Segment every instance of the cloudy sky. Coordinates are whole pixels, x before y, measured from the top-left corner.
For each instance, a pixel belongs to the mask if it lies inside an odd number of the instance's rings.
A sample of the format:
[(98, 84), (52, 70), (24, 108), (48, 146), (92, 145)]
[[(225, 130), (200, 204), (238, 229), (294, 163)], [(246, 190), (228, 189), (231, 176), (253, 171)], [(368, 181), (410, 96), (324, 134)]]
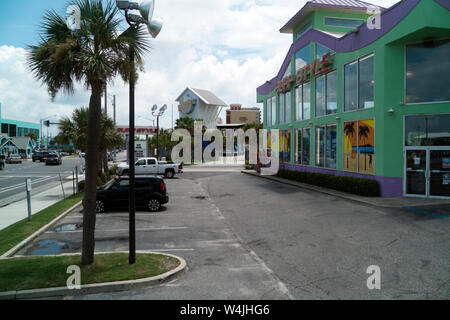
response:
[[(137, 125), (152, 125), (151, 117), (150, 106), (167, 104), (170, 108), (162, 120), (162, 127), (172, 127), (171, 105), (174, 107), (174, 121), (178, 118), (176, 99), (187, 86), (210, 90), (227, 103), (241, 103), (245, 107), (261, 106), (256, 103), (256, 88), (277, 73), (291, 43), (291, 35), (279, 34), (279, 29), (305, 4), (305, 0), (156, 0), (155, 16), (163, 17), (165, 21), (164, 27), (157, 39), (152, 40), (152, 52), (146, 56), (145, 72), (141, 74), (136, 90), (136, 103)], [(26, 46), (38, 43), (38, 24), (46, 9), (53, 9), (64, 14), (67, 0), (23, 0), (19, 2), (1, 0), (0, 5), (0, 102), (2, 106), (2, 117), (6, 118), (36, 122), (45, 117), (55, 116), (54, 120), (70, 114), (76, 107), (89, 105), (89, 93), (80, 85), (73, 96), (59, 94), (55, 101), (51, 102), (46, 89), (32, 77), (25, 63)], [(117, 123), (128, 124), (128, 87), (119, 80), (109, 85), (109, 92), (117, 95)], [(369, 2), (386, 7), (396, 4), (397, 0), (373, 0)], [(110, 103), (109, 112), (112, 116), (112, 108)]]

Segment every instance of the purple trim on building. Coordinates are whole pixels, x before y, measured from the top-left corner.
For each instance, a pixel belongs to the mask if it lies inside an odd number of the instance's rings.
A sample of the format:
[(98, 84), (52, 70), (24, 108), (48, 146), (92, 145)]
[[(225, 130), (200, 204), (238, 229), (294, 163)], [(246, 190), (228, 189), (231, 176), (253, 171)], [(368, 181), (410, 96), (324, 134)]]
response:
[(450, 1), (448, 0), (435, 0), (436, 2), (445, 8), (450, 11)]
[[(292, 55), (308, 43), (314, 41), (331, 49), (337, 52), (349, 52), (357, 50), (369, 45), (383, 36), (391, 30), (402, 20), (406, 17), (421, 0), (405, 0), (395, 5), (382, 13), (381, 21), (382, 27), (381, 29), (370, 30), (366, 24), (361, 25), (355, 32), (351, 32), (339, 39), (314, 29), (309, 30), (306, 34), (292, 44), (290, 49), (277, 76), (263, 85), (257, 88), (257, 93), (261, 95), (266, 95), (273, 91), (277, 82), (281, 80), (283, 74), (282, 72), (290, 62)], [(443, 2), (445, 0), (438, 0)]]
[(320, 7), (345, 9), (360, 10), (366, 10), (370, 8), (378, 8), (382, 11), (387, 10), (384, 8), (376, 5), (358, 1), (333, 0), (335, 1), (323, 1), (319, 2), (311, 1), (307, 2), (304, 7), (287, 22), (280, 30), (280, 32), (284, 32), (288, 27), (292, 23), (299, 17), (304, 13), (308, 11), (312, 7)]
[(386, 177), (376, 176), (352, 172), (331, 170), (330, 169), (314, 167), (298, 165), (296, 164), (280, 163), (280, 168), (282, 169), (305, 172), (321, 173), (326, 174), (330, 174), (338, 176), (343, 176), (357, 178), (364, 178), (378, 181), (380, 185), (382, 197), (399, 197), (403, 196), (403, 178)]

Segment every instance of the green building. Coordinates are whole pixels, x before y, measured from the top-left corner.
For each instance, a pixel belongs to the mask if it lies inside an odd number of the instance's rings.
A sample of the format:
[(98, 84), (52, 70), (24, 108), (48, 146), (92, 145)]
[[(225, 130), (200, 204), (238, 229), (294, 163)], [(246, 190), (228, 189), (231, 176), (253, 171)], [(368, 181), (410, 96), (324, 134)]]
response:
[(40, 124), (38, 123), (27, 122), (2, 118), (2, 106), (0, 102), (0, 126), (1, 130), (0, 135), (0, 155), (7, 155), (8, 153), (12, 153), (21, 154), (25, 157), (30, 158), (32, 153), (32, 151), (35, 146), (33, 142), (29, 139), (25, 139), (25, 135), (29, 133), (34, 133), (36, 137), (40, 140)]
[(277, 75), (257, 89), (257, 101), (264, 104), (264, 128), (280, 130), (280, 168), (292, 170), (327, 173), (336, 175), (374, 179), (379, 182), (383, 197), (405, 196), (436, 197), (450, 197), (450, 0), (404, 0), (389, 8), (380, 8), (357, 0), (315, 0), (309, 2), (282, 27), (281, 32), (292, 34), (293, 42)]

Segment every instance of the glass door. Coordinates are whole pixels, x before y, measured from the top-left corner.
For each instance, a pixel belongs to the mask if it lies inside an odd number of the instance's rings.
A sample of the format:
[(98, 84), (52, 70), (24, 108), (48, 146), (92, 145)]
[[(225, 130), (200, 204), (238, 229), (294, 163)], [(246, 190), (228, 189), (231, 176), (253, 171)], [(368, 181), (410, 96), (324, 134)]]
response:
[(450, 197), (450, 148), (446, 150), (430, 150), (430, 167), (429, 192), (430, 196), (435, 197)]
[(428, 192), (427, 175), (427, 149), (419, 149), (417, 150), (406, 150), (406, 172), (405, 193), (408, 195), (423, 196), (427, 196)]

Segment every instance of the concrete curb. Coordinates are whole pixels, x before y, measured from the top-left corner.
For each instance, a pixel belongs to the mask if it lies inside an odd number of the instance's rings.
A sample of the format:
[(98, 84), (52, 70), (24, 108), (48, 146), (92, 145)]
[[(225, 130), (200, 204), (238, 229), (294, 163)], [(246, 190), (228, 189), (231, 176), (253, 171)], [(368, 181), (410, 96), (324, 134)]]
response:
[[(51, 288), (20, 291), (13, 291), (0, 293), (0, 300), (34, 299), (41, 298), (68, 296), (75, 296), (122, 291), (129, 291), (129, 290), (158, 285), (171, 280), (187, 271), (187, 263), (183, 258), (170, 254), (142, 251), (137, 251), (137, 253), (162, 255), (177, 259), (181, 263), (178, 267), (161, 275), (153, 277), (134, 280), (84, 285), (82, 285), (80, 290), (70, 290), (66, 287)], [(107, 253), (96, 253), (96, 255), (115, 253), (128, 253), (126, 252), (111, 252)], [(68, 255), (80, 255), (78, 254), (65, 254)], [(18, 259), (16, 258), (7, 258), (10, 259)]]
[[(39, 236), (44, 233), (53, 226), (75, 209), (82, 204), (82, 201), (79, 201), (79, 202), (64, 212), (49, 223), (44, 226), (40, 229), (24, 240), (4, 254), (0, 257), (0, 259), (2, 259), (7, 258), (12, 256), (20, 250), (30, 243)], [(0, 297), (1, 299), (1, 294)]]
[[(400, 198), (372, 198), (353, 195), (335, 190), (320, 187), (299, 182), (273, 176), (264, 176), (252, 171), (244, 170), (241, 173), (274, 181), (280, 183), (291, 185), (297, 187), (306, 189), (342, 198), (367, 205), (386, 208), (402, 208), (406, 206), (415, 207), (413, 206), (433, 205), (446, 204), (450, 203), (450, 200), (428, 199), (412, 198), (407, 200)], [(408, 200), (408, 204), (403, 202)]]

